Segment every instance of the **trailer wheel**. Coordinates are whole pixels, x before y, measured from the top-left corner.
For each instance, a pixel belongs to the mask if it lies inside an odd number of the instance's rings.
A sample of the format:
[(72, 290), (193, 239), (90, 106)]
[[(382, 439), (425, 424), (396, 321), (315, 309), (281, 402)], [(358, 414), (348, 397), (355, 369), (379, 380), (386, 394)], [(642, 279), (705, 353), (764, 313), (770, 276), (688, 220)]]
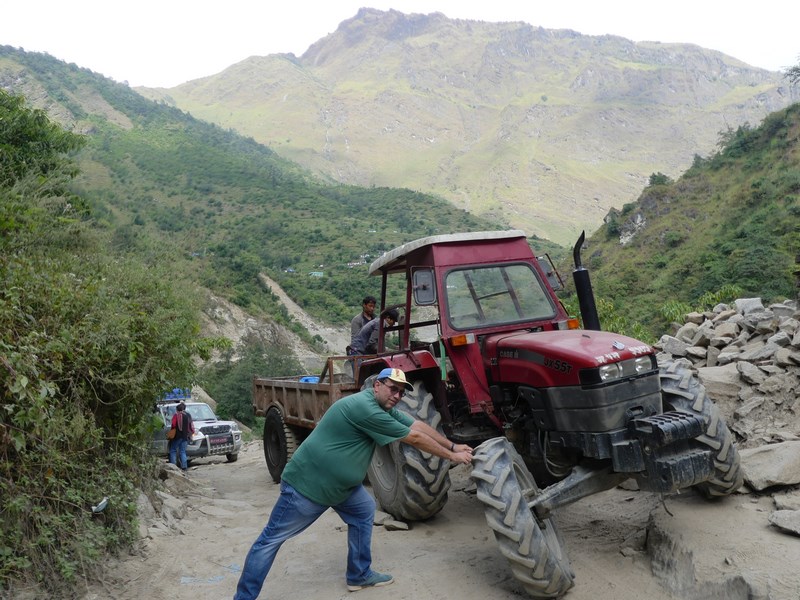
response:
[(509, 562), (513, 576), (524, 588), (529, 595), (536, 598), (560, 598), (574, 585), (574, 575), (562, 547), (562, 541), (555, 523), (550, 517), (540, 521), (528, 507), (528, 501), (539, 494), (539, 489), (520, 455), (506, 438), (500, 437), (488, 440), (477, 447), (473, 456), (473, 467), (471, 475), (477, 486), (477, 497), (484, 505), (485, 516), (489, 526), (493, 531), (501, 553)]
[[(399, 442), (394, 442), (385, 446), (377, 446), (368, 470), (368, 477), (377, 501), (382, 510), (401, 520), (418, 521), (428, 519), (440, 511), (447, 502), (450, 485), (449, 471), (450, 461), (422, 452), (410, 445)], [(400, 410), (424, 422), (441, 432), (441, 416), (434, 406), (433, 397), (426, 389), (423, 381), (413, 381), (414, 390), (406, 393), (395, 407)]]
[(706, 427), (704, 434), (697, 437), (690, 443), (712, 449), (715, 454), (713, 479), (695, 486), (701, 494), (710, 499), (731, 494), (743, 485), (743, 472), (741, 468), (741, 461), (731, 433), (714, 402), (707, 396), (705, 388), (693, 374), (686, 364), (680, 361), (671, 361), (661, 366), (660, 375), (664, 410), (672, 410), (702, 417)]
[(298, 444), (296, 436), (292, 429), (284, 423), (280, 410), (273, 406), (268, 411), (265, 418), (263, 440), (263, 447), (266, 463), (271, 476), (275, 483), (279, 483), (284, 468), (296, 449)]

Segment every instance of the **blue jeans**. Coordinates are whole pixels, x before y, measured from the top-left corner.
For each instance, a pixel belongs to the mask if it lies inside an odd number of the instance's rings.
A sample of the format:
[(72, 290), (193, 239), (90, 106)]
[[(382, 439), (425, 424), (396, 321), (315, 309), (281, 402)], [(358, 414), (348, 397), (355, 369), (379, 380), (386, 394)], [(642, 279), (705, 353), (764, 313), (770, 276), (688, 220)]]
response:
[(179, 467), (185, 471), (187, 468), (187, 461), (186, 448), (189, 441), (185, 438), (176, 438), (169, 443), (169, 462), (176, 465), (176, 454), (178, 454), (181, 462)]
[[(238, 584), (234, 600), (255, 600), (259, 594), (279, 549), (284, 542), (305, 530), (330, 507), (312, 502), (287, 483), (282, 481), (280, 495), (270, 515), (269, 521), (249, 551)], [(348, 549), (346, 579), (349, 584), (360, 583), (371, 574), (371, 539), (376, 503), (363, 486), (358, 486), (344, 502), (332, 507), (348, 526)]]

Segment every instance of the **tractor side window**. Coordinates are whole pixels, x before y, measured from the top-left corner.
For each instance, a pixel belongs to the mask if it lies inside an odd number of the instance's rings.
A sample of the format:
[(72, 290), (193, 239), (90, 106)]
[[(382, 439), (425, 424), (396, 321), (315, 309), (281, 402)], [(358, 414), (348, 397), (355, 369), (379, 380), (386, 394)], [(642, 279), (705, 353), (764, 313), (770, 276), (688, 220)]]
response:
[(450, 324), (456, 329), (465, 329), (485, 327), (553, 318), (556, 313), (552, 300), (533, 269), (527, 263), (452, 270), (445, 278), (445, 287)]

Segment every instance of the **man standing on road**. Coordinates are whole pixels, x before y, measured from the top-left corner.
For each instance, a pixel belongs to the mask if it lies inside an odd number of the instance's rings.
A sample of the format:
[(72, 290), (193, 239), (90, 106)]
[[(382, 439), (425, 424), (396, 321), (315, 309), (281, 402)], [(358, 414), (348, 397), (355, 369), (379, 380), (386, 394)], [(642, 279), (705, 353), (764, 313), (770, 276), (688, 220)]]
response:
[(459, 464), (469, 464), (472, 460), (472, 449), (469, 445), (452, 443), (432, 427), (394, 408), (407, 389), (413, 389), (400, 369), (384, 368), (367, 389), (336, 401), (325, 413), (317, 426), (292, 456), (282, 475), (280, 496), (272, 510), (268, 523), (249, 551), (238, 584), (234, 600), (256, 600), (280, 547), (288, 539), (302, 532), (329, 508), (333, 508), (348, 526), (348, 548), (346, 582), (349, 591), (392, 584), (392, 575), (375, 572), (371, 568), (371, 539), (376, 503), (362, 484), (376, 445), (385, 445), (398, 440), (420, 450)]
[(180, 467), (183, 473), (186, 473), (188, 469), (188, 461), (186, 451), (187, 444), (195, 432), (195, 428), (190, 414), (185, 410), (186, 406), (184, 402), (180, 402), (177, 406), (176, 411), (171, 420), (171, 428), (176, 430), (175, 438), (171, 440), (169, 447), (169, 463), (175, 464), (180, 459)]

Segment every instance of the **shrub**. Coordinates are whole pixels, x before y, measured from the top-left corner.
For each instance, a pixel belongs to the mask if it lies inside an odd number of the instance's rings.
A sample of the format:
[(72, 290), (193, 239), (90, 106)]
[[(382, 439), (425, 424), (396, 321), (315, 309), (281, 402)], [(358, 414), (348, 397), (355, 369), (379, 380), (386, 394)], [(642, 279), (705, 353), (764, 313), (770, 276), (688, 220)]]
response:
[[(31, 111), (0, 93), (0, 128), (5, 138), (0, 179), (0, 445), (0, 594), (13, 596), (16, 583), (39, 583), (47, 597), (69, 597), (76, 580), (92, 575), (100, 556), (128, 545), (135, 537), (136, 496), (152, 482), (147, 443), (153, 400), (174, 381), (192, 381), (196, 356), (205, 357), (215, 342), (199, 339), (198, 307), (191, 287), (178, 282), (159, 264), (112, 256), (109, 241), (98, 234), (80, 198), (65, 194), (66, 183), (76, 173), (63, 152), (80, 147), (80, 143), (48, 122), (41, 112)], [(103, 512), (92, 512), (105, 497), (109, 500)], [(7, 135), (9, 127), (22, 127), (20, 135)]]

